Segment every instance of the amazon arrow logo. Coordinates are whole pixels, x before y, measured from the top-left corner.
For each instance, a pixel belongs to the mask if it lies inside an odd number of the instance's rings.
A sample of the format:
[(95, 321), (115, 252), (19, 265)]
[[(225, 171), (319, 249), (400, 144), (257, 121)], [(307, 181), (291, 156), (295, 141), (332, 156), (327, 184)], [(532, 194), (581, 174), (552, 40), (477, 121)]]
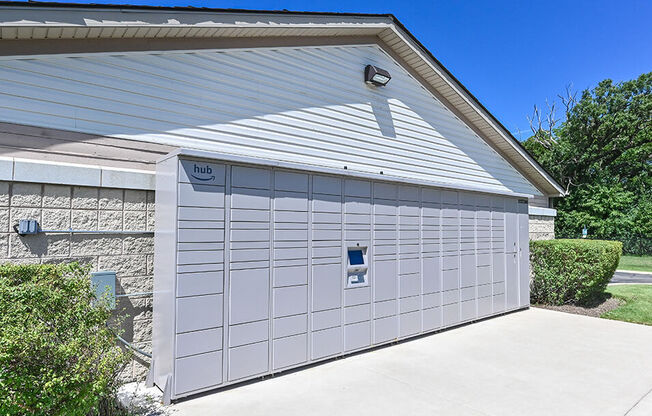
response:
[[(215, 180), (215, 176), (213, 175), (212, 174), (212, 169), (208, 164), (204, 167), (194, 164), (193, 167), (193, 173), (189, 176), (191, 176), (195, 179), (202, 181), (211, 181)], [(207, 177), (203, 175), (212, 175), (208, 177)], [(197, 176), (197, 175), (201, 175), (202, 176)]]

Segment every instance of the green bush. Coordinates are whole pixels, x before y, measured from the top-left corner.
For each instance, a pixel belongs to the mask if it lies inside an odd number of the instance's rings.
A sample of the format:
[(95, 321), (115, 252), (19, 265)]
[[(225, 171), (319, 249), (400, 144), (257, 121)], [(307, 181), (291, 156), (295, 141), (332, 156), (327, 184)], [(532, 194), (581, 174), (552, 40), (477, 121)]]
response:
[(622, 243), (613, 241), (569, 239), (530, 241), (530, 258), (533, 277), (531, 285), (531, 302), (536, 303), (558, 305), (573, 303), (578, 304), (586, 303), (596, 298), (604, 292), (618, 265), (622, 251)]
[(124, 363), (129, 359), (128, 354), (116, 346), (116, 337), (107, 325), (112, 313), (106, 301), (100, 300), (91, 305), (95, 298), (90, 286), (88, 270), (76, 264), (62, 265), (8, 265), (0, 265), (0, 415), (96, 415), (113, 397), (117, 376)]

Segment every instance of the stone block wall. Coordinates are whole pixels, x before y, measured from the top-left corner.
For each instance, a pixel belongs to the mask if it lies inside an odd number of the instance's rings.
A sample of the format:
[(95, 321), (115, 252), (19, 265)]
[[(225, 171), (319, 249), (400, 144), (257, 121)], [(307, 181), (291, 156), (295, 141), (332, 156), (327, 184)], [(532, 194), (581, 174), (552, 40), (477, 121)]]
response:
[[(0, 182), (0, 261), (16, 263), (53, 263), (73, 261), (91, 265), (92, 270), (113, 270), (117, 272), (116, 293), (151, 292), (153, 283), (153, 235), (47, 234), (20, 236), (14, 232), (13, 227), (21, 219), (37, 219), (42, 229), (127, 230), (154, 230), (154, 191), (56, 185), (15, 182)], [(122, 337), (148, 352), (151, 352), (152, 296), (133, 298), (118, 298), (117, 312), (127, 316), (124, 321)], [(136, 358), (125, 368), (122, 377), (126, 382), (145, 378), (149, 361), (136, 354)]]
[(555, 217), (551, 216), (529, 215), (529, 234), (530, 240), (547, 240), (555, 238), (554, 229), (554, 221)]

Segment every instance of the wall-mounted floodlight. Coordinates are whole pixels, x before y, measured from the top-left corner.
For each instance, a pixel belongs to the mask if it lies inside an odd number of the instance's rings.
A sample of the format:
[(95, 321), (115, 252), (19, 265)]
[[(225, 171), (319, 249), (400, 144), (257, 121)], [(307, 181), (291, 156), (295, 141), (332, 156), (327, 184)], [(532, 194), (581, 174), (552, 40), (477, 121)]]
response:
[(388, 71), (368, 64), (365, 68), (365, 82), (378, 86), (384, 86), (390, 81), (391, 77)]

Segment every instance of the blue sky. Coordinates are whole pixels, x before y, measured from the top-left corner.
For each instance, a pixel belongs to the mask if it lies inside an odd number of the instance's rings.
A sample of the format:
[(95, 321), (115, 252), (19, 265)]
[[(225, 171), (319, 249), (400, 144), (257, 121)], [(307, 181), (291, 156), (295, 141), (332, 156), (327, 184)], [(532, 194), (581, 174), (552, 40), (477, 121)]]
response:
[(392, 13), (519, 139), (527, 139), (529, 132), (527, 117), (535, 104), (544, 105), (546, 100), (554, 100), (570, 83), (576, 91), (589, 88), (606, 78), (620, 81), (634, 78), (644, 72), (652, 71), (652, 0), (544, 0), (532, 1), (520, 0), (412, 1), (362, 0), (345, 2), (333, 0), (252, 0), (240, 1), (140, 0), (136, 1), (116, 0), (105, 3), (111, 3), (255, 9), (377, 13)]

